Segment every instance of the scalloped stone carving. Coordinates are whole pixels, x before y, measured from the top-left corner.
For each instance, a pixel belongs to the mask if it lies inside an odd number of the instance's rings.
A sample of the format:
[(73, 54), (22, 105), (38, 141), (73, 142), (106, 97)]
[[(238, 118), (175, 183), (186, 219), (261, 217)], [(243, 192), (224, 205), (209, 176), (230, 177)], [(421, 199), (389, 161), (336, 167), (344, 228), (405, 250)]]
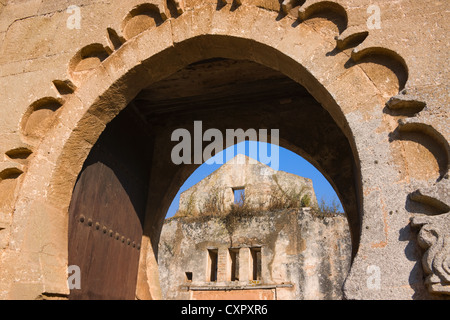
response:
[(137, 6), (131, 10), (125, 18), (122, 24), (122, 33), (125, 39), (127, 40), (132, 38), (146, 30), (151, 28), (156, 27), (163, 23), (167, 18), (166, 14), (163, 8), (157, 5), (149, 3), (145, 3)]
[(31, 144), (34, 144), (44, 137), (47, 131), (51, 126), (54, 119), (53, 115), (62, 105), (62, 101), (58, 99), (51, 97), (47, 97), (40, 99), (30, 105), (28, 109), (24, 115), (22, 119), (21, 126), (21, 131), (24, 139)]
[(74, 84), (78, 87), (84, 79), (91, 71), (97, 67), (109, 56), (107, 51), (103, 45), (99, 43), (94, 43), (88, 45), (84, 47), (76, 53), (69, 63), (69, 74)]

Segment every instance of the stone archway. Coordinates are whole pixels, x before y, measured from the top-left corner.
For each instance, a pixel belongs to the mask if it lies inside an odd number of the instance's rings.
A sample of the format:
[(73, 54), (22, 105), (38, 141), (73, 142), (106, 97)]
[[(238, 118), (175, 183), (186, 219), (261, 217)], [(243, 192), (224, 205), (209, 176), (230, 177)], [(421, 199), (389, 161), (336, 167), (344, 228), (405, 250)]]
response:
[[(298, 24), (289, 19), (277, 19), (279, 14), (250, 5), (238, 6), (231, 11), (226, 7), (205, 4), (164, 21), (164, 17), (155, 25), (143, 30), (129, 28), (122, 39), (116, 32), (108, 31), (112, 45), (107, 49), (97, 44), (86, 46), (70, 62), (72, 85), (68, 86), (70, 95), (56, 111), (53, 126), (37, 144), (16, 203), (10, 246), (12, 255), (21, 255), (32, 262), (29, 267), (38, 269), (24, 282), (32, 283), (34, 290), (29, 293), (30, 297), (40, 294), (66, 295), (68, 291), (66, 280), (67, 254), (67, 212), (75, 180), (89, 152), (108, 123), (136, 97), (141, 90), (192, 63), (211, 58), (247, 59), (279, 71), (300, 84), (324, 107), (348, 140), (355, 162), (355, 170), (358, 210), (353, 213), (354, 237), (359, 248), (347, 286), (349, 297), (366, 297), (372, 293), (365, 289), (360, 292), (352, 290), (366, 280), (357, 274), (365, 274), (366, 267), (376, 260), (378, 248), (383, 254), (390, 255), (397, 249), (382, 250), (389, 244), (389, 207), (405, 200), (390, 199), (391, 192), (406, 193), (400, 186), (396, 190), (394, 170), (389, 164), (391, 152), (387, 137), (397, 126), (397, 122), (382, 112), (387, 100), (405, 86), (407, 69), (403, 60), (392, 51), (378, 47), (361, 46), (350, 55), (350, 49), (365, 39), (360, 32), (342, 31), (338, 39), (338, 46), (326, 36), (343, 30), (340, 22), (336, 30), (329, 26), (336, 23)], [(315, 6), (314, 2), (303, 14), (304, 20), (317, 11), (329, 12), (342, 18), (345, 27), (347, 19), (339, 6)], [(153, 16), (156, 7), (134, 8), (124, 23)], [(151, 266), (145, 265), (149, 255), (144, 252), (140, 270), (147, 283), (152, 281)], [(138, 287), (138, 297), (151, 298), (151, 290)], [(386, 77), (392, 80), (389, 85), (378, 82)], [(151, 251), (150, 239), (142, 245)], [(385, 191), (380, 187), (390, 185)]]
[[(189, 155), (189, 164), (173, 165), (172, 151), (179, 142), (172, 141), (172, 133), (180, 129), (189, 131), (191, 139), (196, 139), (191, 148), (193, 153), (207, 131), (213, 129), (226, 138), (229, 130), (233, 131), (241, 129), (244, 134), (253, 130), (258, 134), (261, 130), (268, 130), (267, 142), (273, 142), (270, 132), (274, 129), (279, 130), (279, 145), (301, 155), (316, 165), (327, 177), (336, 189), (342, 200), (346, 211), (354, 216), (358, 212), (355, 167), (355, 162), (348, 140), (331, 117), (303, 87), (279, 72), (248, 60), (216, 59), (197, 62), (160, 81), (153, 84), (141, 91), (130, 105), (148, 129), (148, 136), (152, 138), (153, 161), (150, 176), (150, 184), (145, 235), (149, 238), (156, 257), (161, 227), (168, 208), (174, 196), (185, 181), (199, 165), (194, 155)], [(220, 150), (230, 146), (230, 141), (225, 139), (220, 143)], [(355, 239), (354, 254), (357, 249), (357, 225), (353, 224)], [(209, 144), (205, 141), (199, 149), (203, 150)], [(249, 134), (247, 139), (260, 139)], [(349, 219), (354, 223), (358, 219)], [(208, 160), (203, 155), (202, 161)]]

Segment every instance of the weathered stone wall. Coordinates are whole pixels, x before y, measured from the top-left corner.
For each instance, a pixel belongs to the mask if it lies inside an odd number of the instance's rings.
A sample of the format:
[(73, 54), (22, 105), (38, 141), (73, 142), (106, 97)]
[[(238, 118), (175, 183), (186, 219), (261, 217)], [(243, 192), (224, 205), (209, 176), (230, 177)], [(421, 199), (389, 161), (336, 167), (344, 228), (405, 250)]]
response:
[[(350, 142), (352, 166), (339, 167), (345, 174), (336, 173), (336, 160), (320, 148), (306, 152), (343, 194), (353, 186), (352, 196), (345, 197), (354, 246), (354, 258), (350, 274), (345, 283), (346, 297), (350, 299), (434, 299), (448, 293), (448, 228), (434, 227), (449, 224), (449, 181), (448, 70), (445, 66), (448, 59), (449, 14), (447, 1), (431, 0), (378, 1), (380, 29), (367, 24), (374, 13), (371, 0), (299, 1), (254, 0), (229, 2), (192, 0), (154, 1), (150, 14), (144, 14), (147, 7), (134, 7), (145, 2), (138, 0), (73, 0), (81, 12), (81, 29), (67, 28), (74, 11), (68, 12), (68, 1), (40, 0), (0, 0), (0, 11), (0, 298), (67, 297), (67, 210), (76, 178), (90, 150), (105, 127), (142, 89), (193, 62), (219, 56), (235, 59), (242, 57), (280, 71), (305, 87), (331, 116)], [(166, 197), (149, 217), (142, 257), (142, 282), (155, 284), (155, 265), (151, 247), (156, 245), (164, 216), (172, 198), (194, 167), (169, 176), (160, 192)], [(379, 269), (380, 286), (367, 287), (368, 271)], [(290, 140), (285, 144), (300, 154), (306, 149)], [(140, 297), (153, 297), (144, 290), (138, 289)], [(152, 19), (157, 11), (160, 18)]]
[[(161, 235), (158, 258), (161, 288), (165, 299), (180, 299), (226, 297), (234, 299), (248, 296), (247, 290), (263, 289), (276, 291), (276, 299), (341, 299), (343, 295), (342, 287), (350, 266), (351, 246), (347, 220), (343, 217), (318, 217), (308, 209), (286, 210), (274, 212), (256, 212), (245, 216), (205, 217), (190, 217), (170, 218), (165, 222)], [(251, 276), (242, 269), (242, 265), (248, 264), (246, 250), (254, 246), (261, 247), (262, 264), (261, 281), (251, 281)], [(207, 261), (209, 248), (218, 249), (219, 261), (218, 279), (214, 282), (208, 281), (208, 272)], [(227, 257), (229, 248), (240, 249), (239, 263), (240, 267), (239, 281), (230, 281), (227, 271), (231, 268), (231, 262)], [(186, 280), (186, 272), (192, 272), (192, 282)], [(231, 292), (228, 296), (219, 293), (227, 290)]]

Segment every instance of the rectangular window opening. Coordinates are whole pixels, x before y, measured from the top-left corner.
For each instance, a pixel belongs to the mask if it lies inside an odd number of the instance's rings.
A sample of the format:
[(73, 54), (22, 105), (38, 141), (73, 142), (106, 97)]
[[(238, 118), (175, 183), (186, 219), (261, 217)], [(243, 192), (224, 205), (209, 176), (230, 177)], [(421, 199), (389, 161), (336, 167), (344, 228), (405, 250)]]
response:
[(231, 264), (230, 263), (231, 271), (230, 281), (239, 281), (239, 249), (229, 249), (230, 258)]
[(251, 253), (252, 265), (252, 280), (261, 280), (261, 264), (262, 266), (261, 259), (261, 249), (260, 247), (250, 248)]
[(245, 188), (243, 187), (235, 187), (237, 188), (233, 188), (234, 196), (234, 204), (241, 206), (244, 204), (245, 200)]
[(209, 274), (208, 281), (213, 282), (217, 281), (217, 277), (218, 257), (218, 250), (216, 249), (208, 249), (208, 262)]
[(192, 272), (185, 272), (186, 280), (186, 282), (192, 282), (193, 275)]

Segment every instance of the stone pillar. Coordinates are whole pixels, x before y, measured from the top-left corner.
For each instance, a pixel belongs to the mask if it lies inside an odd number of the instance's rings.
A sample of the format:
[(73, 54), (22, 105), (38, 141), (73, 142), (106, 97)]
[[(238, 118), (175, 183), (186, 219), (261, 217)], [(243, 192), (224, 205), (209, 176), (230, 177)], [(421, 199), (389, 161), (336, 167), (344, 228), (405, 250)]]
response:
[(251, 280), (251, 255), (250, 248), (246, 247), (245, 248), (241, 248), (239, 252), (239, 280), (242, 282), (248, 283), (249, 280)]
[(218, 251), (218, 257), (217, 282), (222, 282), (227, 281), (228, 258), (228, 249), (226, 248), (219, 248)]

